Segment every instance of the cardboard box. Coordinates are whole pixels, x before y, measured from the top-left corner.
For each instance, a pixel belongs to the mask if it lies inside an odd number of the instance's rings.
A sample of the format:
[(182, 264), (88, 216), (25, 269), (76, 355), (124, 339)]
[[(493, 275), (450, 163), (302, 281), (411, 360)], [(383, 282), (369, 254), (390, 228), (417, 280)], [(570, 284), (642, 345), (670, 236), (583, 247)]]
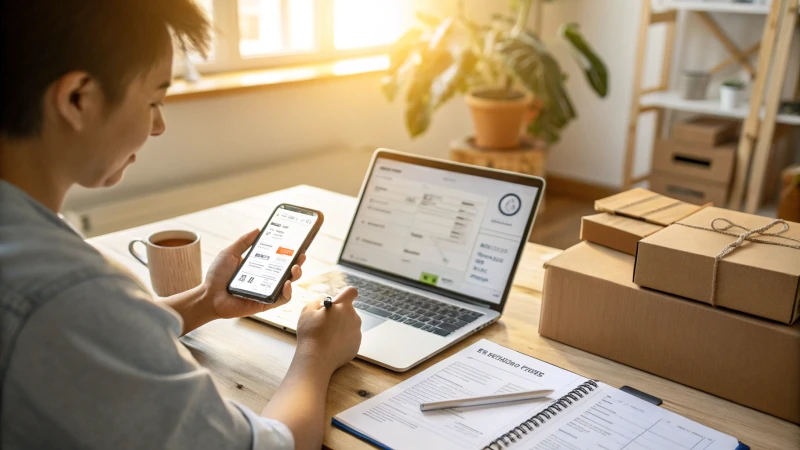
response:
[(763, 189), (761, 202), (769, 204), (777, 201), (781, 191), (782, 180), (781, 174), (783, 169), (793, 164), (800, 155), (800, 127), (784, 124), (777, 124), (773, 138), (772, 147), (769, 152), (769, 158), (763, 181)]
[[(713, 207), (709, 207), (641, 240), (638, 245), (633, 282), (642, 286), (789, 324), (794, 323), (800, 315), (800, 224), (789, 222), (789, 229), (781, 234), (782, 238), (774, 236), (752, 235), (750, 239), (757, 239), (762, 242), (747, 241), (719, 260), (716, 276), (716, 290), (712, 289), (715, 259), (727, 246), (736, 241), (738, 234), (767, 225), (774, 219)], [(745, 229), (731, 228), (726, 235), (711, 228), (713, 223), (718, 229), (727, 225), (717, 218), (723, 218)], [(766, 242), (799, 246), (795, 249)], [(777, 225), (767, 232), (778, 232), (781, 227)], [(681, 224), (710, 229), (696, 229)]]
[(595, 210), (599, 212), (606, 212), (636, 219), (664, 226), (671, 224), (700, 210), (703, 206), (692, 205), (672, 198), (666, 197), (646, 189), (635, 188), (609, 197), (597, 200), (594, 205)]
[(710, 183), (689, 179), (679, 176), (667, 174), (660, 172), (654, 171), (649, 178), (650, 188), (652, 191), (689, 203), (697, 205), (701, 205), (710, 203), (716, 206), (725, 206), (727, 203), (729, 186)]
[(704, 391), (799, 424), (800, 418), (800, 324), (789, 326), (728, 311), (656, 291), (640, 288), (631, 282), (634, 266), (634, 257), (593, 244), (584, 242), (572, 247), (546, 264), (539, 333), (543, 336), (586, 351)]
[(782, 188), (780, 202), (777, 211), (777, 217), (782, 219), (796, 222), (800, 222), (800, 164), (786, 168), (782, 173)]
[(697, 179), (726, 186), (730, 183), (736, 160), (736, 144), (734, 143), (715, 147), (711, 147), (688, 143), (674, 139), (659, 139), (654, 148), (652, 164), (653, 170), (685, 177)]
[(674, 124), (672, 130), (672, 137), (679, 140), (696, 143), (704, 146), (711, 147), (736, 140), (740, 127), (741, 121), (705, 116), (698, 116)]
[(607, 213), (601, 213), (582, 218), (580, 235), (580, 239), (599, 244), (631, 255), (636, 255), (636, 248), (639, 240), (664, 228), (663, 226), (654, 224), (639, 220)]

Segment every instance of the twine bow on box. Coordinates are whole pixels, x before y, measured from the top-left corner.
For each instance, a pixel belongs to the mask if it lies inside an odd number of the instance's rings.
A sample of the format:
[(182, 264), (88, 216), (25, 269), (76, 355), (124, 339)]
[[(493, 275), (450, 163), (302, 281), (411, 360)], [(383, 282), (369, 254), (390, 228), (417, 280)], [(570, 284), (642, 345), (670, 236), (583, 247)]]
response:
[[(715, 302), (716, 296), (716, 282), (719, 262), (723, 258), (737, 249), (746, 241), (786, 247), (800, 250), (800, 240), (780, 235), (790, 229), (789, 225), (786, 221), (778, 219), (771, 222), (759, 228), (749, 229), (736, 224), (729, 220), (724, 218), (717, 218), (711, 221), (711, 227), (706, 227), (677, 222), (677, 225), (725, 234), (731, 236), (737, 237), (737, 239), (723, 248), (715, 257), (712, 272), (711, 305), (716, 306)], [(754, 235), (767, 236), (782, 239), (793, 243), (775, 242), (752, 237)], [(775, 232), (767, 231), (778, 225), (782, 225), (781, 229)], [(733, 228), (737, 228), (745, 231), (741, 233), (728, 232)], [(722, 226), (716, 225), (718, 221), (726, 223)]]

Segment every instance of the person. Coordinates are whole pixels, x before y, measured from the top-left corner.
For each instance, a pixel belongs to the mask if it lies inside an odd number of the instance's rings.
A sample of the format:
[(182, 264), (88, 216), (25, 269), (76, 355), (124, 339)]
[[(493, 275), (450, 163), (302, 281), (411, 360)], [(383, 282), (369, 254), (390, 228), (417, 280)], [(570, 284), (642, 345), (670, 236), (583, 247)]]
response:
[[(210, 24), (192, 0), (3, 0), (0, 10), (0, 81), (0, 389), (0, 446), (4, 449), (258, 449), (321, 448), (327, 386), (334, 371), (354, 357), (360, 344), (360, 320), (352, 305), (358, 292), (346, 287), (329, 310), (309, 302), (298, 323), (296, 352), (283, 382), (260, 415), (222, 397), (206, 369), (201, 368), (178, 338), (212, 320), (252, 315), (270, 306), (230, 296), (225, 290), (245, 251), (254, 242), (257, 230), (244, 235), (217, 256), (200, 287), (155, 302), (139, 283), (110, 263), (57, 216), (72, 186), (103, 187), (118, 184), (148, 137), (160, 135), (166, 130), (161, 108), (171, 77), (173, 47), (208, 50)], [(301, 277), (303, 256), (292, 269), (293, 281)], [(291, 299), (291, 281), (283, 287), (281, 304)]]

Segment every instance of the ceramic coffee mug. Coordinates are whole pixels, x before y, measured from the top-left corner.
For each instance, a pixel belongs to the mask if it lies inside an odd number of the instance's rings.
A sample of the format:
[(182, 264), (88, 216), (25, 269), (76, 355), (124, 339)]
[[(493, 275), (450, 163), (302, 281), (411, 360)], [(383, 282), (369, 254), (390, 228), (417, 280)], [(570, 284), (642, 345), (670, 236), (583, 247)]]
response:
[[(157, 295), (164, 297), (188, 290), (201, 284), (202, 280), (200, 238), (195, 232), (179, 230), (170, 230), (153, 233), (145, 239), (137, 239), (129, 242), (129, 250), (133, 257), (146, 266), (149, 270), (152, 286)], [(139, 253), (134, 248), (137, 243), (144, 244), (146, 251), (146, 257)]]

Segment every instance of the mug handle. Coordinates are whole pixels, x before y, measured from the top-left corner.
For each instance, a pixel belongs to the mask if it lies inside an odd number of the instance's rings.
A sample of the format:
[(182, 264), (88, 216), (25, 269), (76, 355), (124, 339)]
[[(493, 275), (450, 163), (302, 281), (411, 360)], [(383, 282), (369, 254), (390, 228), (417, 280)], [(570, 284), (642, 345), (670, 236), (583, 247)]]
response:
[(140, 239), (135, 239), (130, 242), (128, 246), (129, 251), (133, 257), (141, 263), (146, 267), (148, 266), (147, 259), (140, 254), (133, 248), (136, 243), (141, 243), (144, 245), (146, 245), (144, 240)]

